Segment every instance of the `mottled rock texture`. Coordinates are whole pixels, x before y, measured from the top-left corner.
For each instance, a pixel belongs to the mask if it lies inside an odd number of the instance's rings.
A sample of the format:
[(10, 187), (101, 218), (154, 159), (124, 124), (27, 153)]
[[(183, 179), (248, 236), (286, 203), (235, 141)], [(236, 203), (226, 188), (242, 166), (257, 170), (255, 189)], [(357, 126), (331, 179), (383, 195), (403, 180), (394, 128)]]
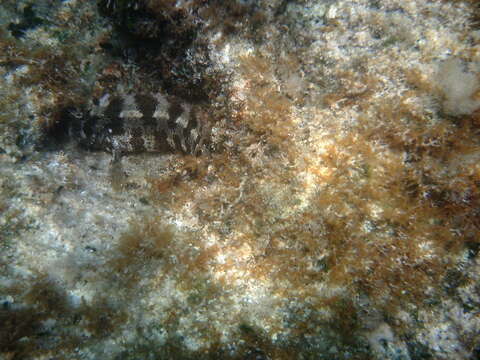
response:
[(479, 352), (480, 124), (480, 13), (477, 1), (365, 0), (288, 1), (44, 0), (34, 2), (5, 0), (0, 7), (0, 357), (7, 359), (81, 358), (95, 359), (477, 359)]

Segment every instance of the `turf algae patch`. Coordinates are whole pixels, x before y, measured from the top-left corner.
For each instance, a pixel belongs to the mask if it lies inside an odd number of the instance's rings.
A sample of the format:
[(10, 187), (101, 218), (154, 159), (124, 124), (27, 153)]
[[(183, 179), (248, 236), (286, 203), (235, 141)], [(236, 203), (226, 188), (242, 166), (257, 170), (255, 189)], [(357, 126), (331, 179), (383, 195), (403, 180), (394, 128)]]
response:
[[(449, 86), (438, 86), (435, 70), (451, 53), (470, 69), (463, 78), (473, 79), (478, 58), (474, 35), (465, 31), (467, 2), (369, 1), (341, 1), (318, 3), (307, 1), (229, 2), (99, 1), (106, 32), (94, 39), (86, 62), (49, 54), (43, 45), (31, 61), (24, 60), (30, 49), (18, 45), (13, 37), (2, 39), (8, 80), (34, 89), (35, 99), (42, 99), (38, 118), (49, 143), (58, 135), (75, 138), (86, 150), (65, 144), (18, 164), (29, 173), (6, 180), (1, 206), (6, 214), (9, 255), (21, 254), (8, 262), (16, 274), (26, 274), (19, 287), (5, 286), (6, 300), (40, 312), (30, 323), (15, 305), (1, 318), (18, 325), (26, 340), (6, 336), (13, 347), (4, 346), (6, 353), (28, 354), (31, 348), (14, 350), (21, 342), (50, 348), (51, 353), (72, 355), (70, 340), (61, 343), (62, 328), (90, 339), (81, 355), (99, 357), (107, 347), (112, 357), (305, 359), (427, 357), (462, 358), (475, 353), (478, 340), (475, 321), (478, 244), (478, 115), (466, 100), (468, 112), (451, 110)], [(209, 153), (193, 156), (191, 143), (200, 115), (211, 127)], [(24, 209), (37, 220), (38, 230), (14, 226)], [(79, 71), (88, 85), (86, 94), (70, 76)], [(120, 143), (121, 161), (109, 164), (115, 143)], [(160, 146), (144, 131), (148, 126), (164, 140)], [(44, 23), (24, 32), (26, 41), (37, 30), (46, 31)], [(72, 39), (72, 33), (63, 28), (56, 40)], [(475, 85), (462, 92), (475, 101)], [(63, 50), (75, 51), (75, 41)], [(9, 101), (19, 100), (9, 92)]]

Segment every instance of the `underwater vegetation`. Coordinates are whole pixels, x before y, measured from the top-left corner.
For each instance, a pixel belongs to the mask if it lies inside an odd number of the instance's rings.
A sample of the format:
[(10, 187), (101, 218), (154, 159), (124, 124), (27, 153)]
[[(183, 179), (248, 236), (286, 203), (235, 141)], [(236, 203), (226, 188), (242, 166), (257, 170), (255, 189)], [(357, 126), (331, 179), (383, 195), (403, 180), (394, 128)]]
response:
[[(402, 358), (474, 358), (480, 349), (476, 323), (455, 333), (460, 356), (441, 352), (425, 333), (439, 325), (427, 316), (442, 318), (445, 307), (461, 308), (463, 316), (474, 318), (480, 304), (477, 267), (480, 244), (480, 92), (478, 40), (473, 34), (478, 5), (458, 1), (472, 11), (468, 22), (452, 19), (455, 35), (443, 19), (460, 13), (450, 2), (361, 2), (359, 18), (349, 2), (275, 1), (271, 2), (231, 1), (99, 0), (67, 5), (57, 1), (4, 7), (17, 18), (0, 25), (0, 67), (2, 71), (0, 156), (5, 160), (0, 192), (2, 266), (0, 324), (0, 354), (7, 359), (34, 359), (42, 357), (139, 359), (341, 359)], [(128, 154), (112, 165), (110, 155), (78, 147), (80, 133), (71, 131), (104, 95), (121, 91), (137, 94), (157, 92), (200, 110), (211, 127), (211, 151), (194, 157), (190, 154)], [(123, 119), (120, 112), (100, 114), (105, 121)], [(416, 42), (416, 25), (431, 41)], [(66, 224), (81, 228), (70, 236)], [(49, 17), (41, 7), (54, 6)], [(41, 254), (55, 260), (35, 260)], [(425, 6), (419, 19), (416, 7)], [(412, 28), (412, 34), (399, 29)]]

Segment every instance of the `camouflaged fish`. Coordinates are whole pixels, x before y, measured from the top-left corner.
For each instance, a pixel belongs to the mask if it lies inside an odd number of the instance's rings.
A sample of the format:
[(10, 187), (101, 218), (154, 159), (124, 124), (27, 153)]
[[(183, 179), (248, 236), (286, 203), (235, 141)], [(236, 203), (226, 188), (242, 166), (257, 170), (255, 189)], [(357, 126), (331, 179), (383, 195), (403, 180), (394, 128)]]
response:
[(198, 155), (206, 151), (210, 129), (206, 122), (206, 112), (198, 105), (192, 105), (175, 98), (168, 97), (160, 93), (152, 94), (106, 94), (99, 99), (94, 101), (88, 114), (84, 115), (77, 114), (70, 130), (70, 135), (78, 139), (80, 145), (90, 150), (98, 150), (111, 152), (116, 159), (125, 154), (147, 152), (165, 153), (178, 152), (186, 154)]

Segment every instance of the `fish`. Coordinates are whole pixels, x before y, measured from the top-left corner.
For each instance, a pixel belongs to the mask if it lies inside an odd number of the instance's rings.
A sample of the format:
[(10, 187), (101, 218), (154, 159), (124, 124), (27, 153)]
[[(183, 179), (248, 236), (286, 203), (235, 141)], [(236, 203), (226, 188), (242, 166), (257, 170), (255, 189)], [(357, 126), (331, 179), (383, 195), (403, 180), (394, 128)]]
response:
[(208, 119), (208, 114), (204, 107), (198, 104), (192, 104), (175, 97), (169, 96), (161, 92), (153, 93), (121, 93), (107, 93), (92, 101), (86, 113), (81, 111), (72, 113), (74, 118), (69, 129), (70, 137), (75, 138), (80, 146), (91, 151), (105, 151), (113, 154), (114, 159), (133, 153), (179, 153), (197, 156), (208, 151), (208, 147), (211, 130)]

